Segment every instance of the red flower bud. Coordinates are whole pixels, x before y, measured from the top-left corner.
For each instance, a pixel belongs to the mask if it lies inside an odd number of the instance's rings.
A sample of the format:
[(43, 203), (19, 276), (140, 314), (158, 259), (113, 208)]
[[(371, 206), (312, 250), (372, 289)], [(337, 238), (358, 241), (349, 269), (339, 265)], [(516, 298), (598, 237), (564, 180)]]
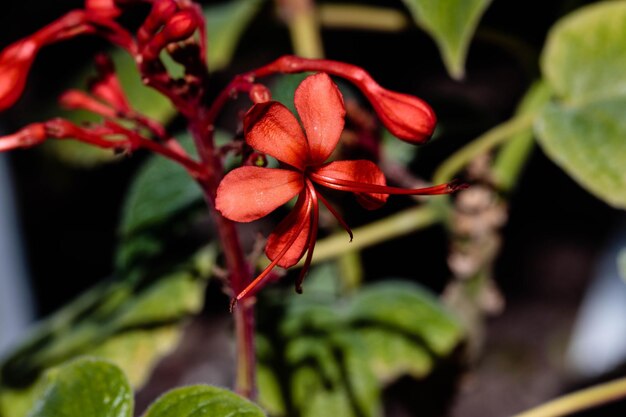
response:
[(119, 112), (130, 112), (131, 107), (129, 102), (118, 78), (115, 73), (115, 69), (112, 60), (105, 54), (98, 54), (95, 59), (95, 63), (98, 74), (96, 78), (90, 81), (89, 90), (94, 96), (105, 102)]
[(10, 150), (21, 148), (27, 148), (38, 144), (46, 140), (48, 136), (46, 127), (44, 123), (34, 123), (24, 127), (16, 133), (2, 137), (0, 137), (0, 152)]
[(249, 95), (252, 102), (256, 104), (263, 103), (267, 102), (271, 100), (271, 93), (269, 89), (265, 85), (261, 84), (254, 84), (250, 90)]
[(308, 59), (295, 56), (283, 56), (275, 61), (247, 75), (254, 77), (261, 77), (276, 73), (298, 73), (308, 71), (319, 71), (344, 78), (359, 88), (370, 102), (382, 122), (394, 135), (403, 140), (415, 144), (422, 144), (430, 138), (436, 126), (436, 116), (428, 104), (416, 97), (384, 89), (364, 70), (357, 66), (337, 61), (318, 59)]
[(382, 122), (392, 134), (401, 139), (410, 143), (421, 144), (425, 143), (432, 135), (436, 126), (437, 119), (435, 114), (431, 107), (423, 101), (417, 97), (384, 89), (375, 83), (367, 83), (362, 90), (371, 103)]
[(85, 10), (93, 15), (103, 18), (110, 19), (115, 19), (121, 14), (121, 10), (117, 6), (115, 0), (85, 0)]
[(137, 33), (137, 38), (140, 45), (144, 45), (149, 42), (152, 37), (156, 34), (161, 27), (178, 9), (177, 4), (172, 0), (154, 0), (151, 11)]
[(11, 45), (0, 53), (0, 112), (13, 105), (20, 97), (24, 89), (30, 68), (40, 47), (33, 39), (26, 38)]
[(77, 90), (67, 90), (59, 99), (60, 104), (65, 107), (72, 110), (81, 109), (89, 111), (107, 118), (113, 118), (117, 117), (117, 111), (104, 103), (98, 101), (81, 91)]
[(198, 22), (193, 12), (189, 10), (183, 10), (171, 16), (161, 31), (156, 34), (147, 44), (144, 48), (142, 52), (145, 60), (149, 61), (157, 58), (160, 52), (169, 44), (187, 39), (192, 35), (198, 27)]

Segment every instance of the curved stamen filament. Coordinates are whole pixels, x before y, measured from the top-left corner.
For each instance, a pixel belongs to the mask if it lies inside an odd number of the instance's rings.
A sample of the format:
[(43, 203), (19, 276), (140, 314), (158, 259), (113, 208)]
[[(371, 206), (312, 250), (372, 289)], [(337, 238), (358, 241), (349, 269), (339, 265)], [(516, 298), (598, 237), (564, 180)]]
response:
[(350, 242), (352, 242), (353, 238), (353, 234), (351, 229), (341, 216), (332, 206), (322, 195), (323, 194), (319, 193), (317, 195), (319, 199), (333, 215), (344, 229), (345, 229), (348, 234), (350, 238)]
[[(281, 251), (267, 267), (243, 290), (231, 301), (231, 312), (237, 302), (256, 293), (256, 289), (262, 284), (272, 270), (292, 246), (304, 229), (307, 222), (303, 220), (297, 230), (285, 245)], [(318, 202), (313, 202), (308, 189), (305, 194), (306, 202), (305, 201), (306, 207), (304, 217), (310, 219), (314, 204), (316, 206)]]
[(308, 191), (310, 194), (310, 200), (312, 204), (312, 215), (310, 216), (311, 232), (307, 244), (307, 255), (302, 269), (296, 282), (296, 292), (302, 293), (302, 284), (310, 266), (316, 241), (318, 230), (319, 214), (318, 195), (312, 183), (308, 180), (306, 180), (306, 184)]
[(396, 187), (392, 187), (375, 184), (370, 184), (335, 178), (330, 177), (314, 173), (310, 173), (308, 178), (321, 185), (333, 189), (352, 192), (384, 194), (409, 195), (432, 195), (447, 194), (467, 187), (466, 184), (455, 181), (430, 187), (413, 189), (408, 189)]

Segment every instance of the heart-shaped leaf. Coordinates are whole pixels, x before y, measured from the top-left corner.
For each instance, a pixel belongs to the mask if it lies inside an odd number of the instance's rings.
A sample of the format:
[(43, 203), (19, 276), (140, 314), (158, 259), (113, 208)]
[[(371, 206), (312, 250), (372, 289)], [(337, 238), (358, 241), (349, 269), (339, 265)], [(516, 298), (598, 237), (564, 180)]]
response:
[(559, 21), (550, 32), (547, 44), (542, 56), (542, 67), (544, 76), (550, 87), (557, 94), (558, 101), (546, 107), (536, 120), (535, 129), (540, 143), (547, 155), (590, 192), (617, 208), (626, 209), (626, 123), (623, 118), (626, 111), (626, 50), (623, 45), (626, 34), (626, 0), (600, 3), (584, 7)]
[(615, 207), (626, 208), (626, 118), (626, 97), (616, 100), (599, 102), (580, 107), (567, 107), (559, 105), (549, 105), (536, 122), (536, 129), (545, 153), (582, 185), (590, 191)]
[(551, 28), (541, 59), (541, 66), (544, 77), (554, 91), (561, 99), (569, 104), (578, 104), (626, 95), (626, 51), (624, 47), (624, 39), (626, 39), (626, 1), (607, 1), (594, 4), (581, 8), (562, 19)]

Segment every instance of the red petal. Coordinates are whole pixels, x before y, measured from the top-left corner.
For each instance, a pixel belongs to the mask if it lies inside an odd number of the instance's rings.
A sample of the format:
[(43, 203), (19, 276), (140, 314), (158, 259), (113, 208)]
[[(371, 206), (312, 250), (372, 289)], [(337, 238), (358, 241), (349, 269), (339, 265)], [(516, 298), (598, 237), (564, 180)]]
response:
[[(316, 169), (315, 174), (339, 180), (345, 180), (365, 184), (371, 184), (385, 186), (386, 182), (385, 176), (379, 168), (373, 162), (366, 160), (357, 160), (355, 161), (338, 161), (332, 162)], [(370, 210), (380, 208), (386, 201), (389, 194), (355, 192), (357, 199), (362, 206)]]
[(284, 249), (286, 245), (291, 244), (289, 248), (277, 262), (278, 265), (284, 268), (288, 268), (298, 263), (306, 251), (308, 246), (309, 235), (311, 230), (311, 220), (309, 214), (308, 205), (309, 194), (305, 191), (299, 197), (295, 207), (289, 214), (276, 228), (269, 236), (266, 247), (266, 254), (270, 260), (274, 261)]
[(342, 96), (338, 88), (326, 73), (319, 73), (308, 77), (300, 84), (295, 93), (295, 105), (307, 135), (310, 151), (310, 162), (314, 164), (321, 164), (330, 156), (336, 147), (344, 126), (345, 109)]
[(249, 222), (261, 218), (287, 202), (301, 191), (303, 187), (303, 178), (300, 173), (288, 170), (246, 166), (234, 170), (225, 176), (218, 187), (216, 201), (216, 207), (226, 218), (240, 222)]
[(308, 144), (300, 126), (294, 115), (283, 105), (274, 101), (256, 104), (249, 110), (244, 119), (244, 128), (246, 141), (250, 146), (259, 151), (270, 155), (283, 162), (299, 169), (303, 170), (309, 154)]

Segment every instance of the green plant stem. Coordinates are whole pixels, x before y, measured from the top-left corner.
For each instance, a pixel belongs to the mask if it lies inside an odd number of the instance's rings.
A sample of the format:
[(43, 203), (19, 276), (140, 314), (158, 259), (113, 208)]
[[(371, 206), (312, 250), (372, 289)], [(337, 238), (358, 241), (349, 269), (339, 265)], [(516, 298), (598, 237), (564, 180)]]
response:
[(325, 4), (319, 6), (319, 20), (321, 24), (326, 27), (348, 29), (374, 30), (378, 31), (391, 32), (401, 31), (411, 27), (411, 21), (406, 14), (398, 10), (390, 8), (352, 4)]
[(433, 182), (437, 184), (448, 182), (471, 161), (480, 155), (487, 152), (496, 146), (520, 132), (530, 127), (537, 114), (533, 113), (516, 116), (501, 124), (491, 129), (468, 144), (453, 154), (440, 165), (433, 176)]
[(514, 417), (556, 417), (565, 416), (597, 406), (611, 402), (619, 399), (626, 398), (626, 378), (622, 378), (617, 380), (605, 383), (569, 394), (551, 401), (532, 409), (513, 416)]
[(305, 58), (323, 58), (324, 54), (320, 32), (319, 22), (314, 2), (313, 0), (277, 0), (280, 15), (282, 16), (289, 30), (292, 43), (295, 54)]
[[(349, 243), (349, 238), (345, 232), (339, 232), (319, 241), (316, 245), (313, 260), (313, 264), (338, 257), (347, 252), (356, 251), (396, 237), (408, 234), (435, 224), (441, 220), (441, 213), (430, 204), (408, 209), (361, 227), (353, 229), (354, 237), (353, 242)], [(297, 266), (303, 266), (301, 261)]]

